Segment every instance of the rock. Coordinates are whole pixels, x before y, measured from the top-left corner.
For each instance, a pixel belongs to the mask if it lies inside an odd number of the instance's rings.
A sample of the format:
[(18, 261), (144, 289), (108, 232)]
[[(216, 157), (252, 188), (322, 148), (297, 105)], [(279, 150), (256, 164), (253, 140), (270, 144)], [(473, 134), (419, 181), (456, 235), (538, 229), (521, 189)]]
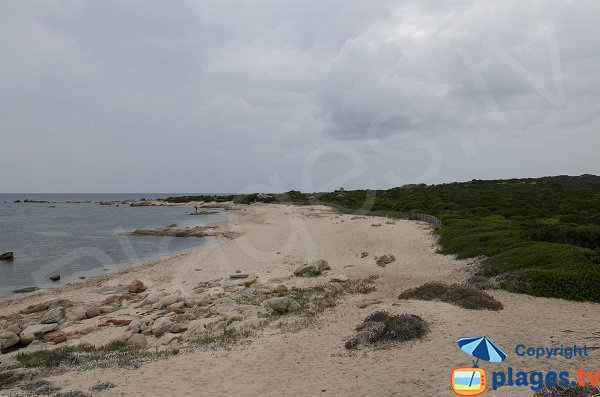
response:
[(146, 286), (144, 285), (142, 281), (138, 280), (134, 280), (128, 287), (128, 292), (133, 293), (140, 293), (145, 291), (146, 290)]
[(247, 319), (249, 320), (237, 321), (236, 321), (231, 324), (227, 327), (227, 330), (231, 330), (235, 332), (245, 331), (248, 330), (260, 328), (263, 324), (264, 320), (260, 319)]
[(0, 260), (8, 261), (12, 261), (14, 258), (14, 253), (12, 252), (7, 252), (0, 254)]
[(104, 324), (109, 325), (107, 324), (111, 324), (118, 327), (125, 326), (127, 326), (133, 321), (129, 319), (116, 319), (110, 318), (112, 319), (107, 319)]
[(27, 293), (36, 291), (40, 289), (39, 287), (27, 287), (19, 289), (18, 289), (11, 291), (14, 293), (18, 294), (23, 293)]
[(182, 335), (178, 334), (166, 334), (162, 336), (157, 340), (152, 345), (156, 347), (170, 344), (174, 341), (181, 341), (182, 339)]
[(130, 331), (126, 331), (124, 332), (112, 340), (111, 339), (111, 343), (121, 343), (128, 342), (128, 341), (133, 335), (134, 334)]
[(25, 334), (21, 333), (19, 336), (20, 338), (20, 345), (24, 347), (29, 345), (33, 343), (32, 342), (36, 340), (36, 336), (32, 334)]
[(174, 321), (180, 323), (186, 322), (195, 319), (195, 317), (193, 314), (187, 313), (183, 313), (185, 314), (179, 314), (175, 317)]
[(194, 316), (199, 319), (208, 317), (210, 315), (210, 311), (208, 308), (204, 307), (200, 307), (196, 309), (194, 313)]
[(301, 309), (301, 305), (293, 299), (286, 297), (275, 297), (265, 301), (265, 304), (269, 306), (272, 310), (280, 314), (283, 314), (296, 311)]
[(84, 307), (85, 309), (85, 314), (87, 318), (92, 318), (97, 316), (101, 314), (99, 308), (93, 305), (89, 305)]
[(175, 293), (160, 298), (159, 301), (162, 305), (167, 306), (172, 304), (177, 303), (180, 297), (177, 293)]
[(49, 332), (53, 331), (58, 328), (57, 322), (52, 324), (36, 324), (27, 326), (21, 333), (21, 336), (26, 335), (34, 335), (35, 339), (39, 339), (43, 337), (43, 335)]
[(65, 317), (65, 309), (61, 307), (57, 307), (49, 310), (45, 313), (40, 322), (40, 323), (45, 324), (58, 323), (62, 321)]
[(154, 304), (158, 302), (160, 298), (157, 294), (151, 294), (153, 295), (148, 295), (145, 299), (138, 303), (133, 307), (137, 308), (141, 308), (141, 307)]
[(304, 264), (300, 266), (294, 271), (294, 275), (302, 277), (316, 276), (321, 274), (323, 271), (331, 269), (327, 261), (322, 259), (311, 262), (307, 264)]
[(281, 294), (279, 295), (285, 294), (289, 291), (288, 287), (282, 284), (276, 286), (270, 291), (275, 294)]
[(204, 331), (205, 327), (211, 325), (220, 321), (220, 319), (215, 317), (211, 318), (205, 318), (201, 319), (193, 320), (188, 324), (188, 330), (193, 331)]
[(13, 332), (18, 335), (20, 334), (22, 330), (18, 323), (14, 323), (12, 324), (11, 324), (5, 329), (8, 331), (9, 331)]
[(46, 334), (43, 339), (43, 342), (46, 343), (59, 344), (67, 341), (68, 338), (67, 335), (61, 332), (53, 332)]
[(59, 274), (54, 274), (56, 275), (50, 275), (49, 278), (51, 281), (59, 281), (61, 277)]
[(168, 332), (171, 333), (177, 334), (188, 330), (188, 328), (185, 324), (175, 323), (169, 330)]
[(141, 331), (142, 325), (142, 321), (138, 319), (134, 319), (136, 320), (131, 321), (129, 325), (128, 330), (132, 331), (134, 333), (138, 333)]
[(166, 317), (162, 317), (155, 320), (155, 321), (152, 327), (152, 334), (157, 337), (159, 337), (166, 333), (173, 325), (175, 323), (170, 319)]
[(1, 332), (0, 333), (0, 349), (3, 350), (13, 346), (20, 342), (20, 339), (18, 335), (11, 331), (6, 330)]
[(67, 320), (74, 321), (78, 321), (82, 320), (86, 318), (86, 311), (84, 307), (82, 306), (78, 306), (74, 307), (68, 308), (66, 310), (65, 316)]
[(114, 312), (119, 309), (118, 308), (114, 306), (100, 306), (99, 309), (101, 314), (106, 314)]
[(146, 337), (145, 336), (138, 333), (136, 333), (130, 337), (127, 342), (130, 344), (142, 346), (144, 347), (148, 345), (148, 342)]
[(249, 275), (248, 276), (245, 280), (244, 278), (244, 285), (245, 287), (249, 287), (257, 281), (257, 277), (256, 274), (253, 273)]
[(181, 309), (186, 307), (185, 302), (176, 302), (178, 303), (174, 303), (170, 305), (169, 304), (169, 308), (176, 309)]
[(106, 286), (99, 288), (96, 292), (103, 295), (119, 294), (123, 294), (129, 291), (127, 290), (127, 286), (120, 284), (118, 285), (112, 285)]
[(335, 275), (330, 278), (330, 281), (333, 282), (345, 282), (349, 280), (349, 277), (345, 275), (341, 274), (339, 275)]
[(243, 273), (239, 272), (241, 273), (237, 273), (230, 275), (231, 280), (232, 279), (244, 279), (248, 277), (249, 275), (247, 273)]

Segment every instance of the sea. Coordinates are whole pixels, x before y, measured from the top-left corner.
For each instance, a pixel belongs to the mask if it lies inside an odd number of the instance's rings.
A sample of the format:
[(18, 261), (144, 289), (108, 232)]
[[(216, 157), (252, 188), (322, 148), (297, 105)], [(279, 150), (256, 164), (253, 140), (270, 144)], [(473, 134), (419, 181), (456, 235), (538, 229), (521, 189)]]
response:
[[(127, 205), (100, 205), (99, 202), (118, 200), (164, 198), (171, 196), (191, 195), (194, 193), (112, 193), (108, 194), (0, 194), (0, 253), (14, 251), (14, 261), (0, 261), (0, 298), (12, 295), (15, 290), (30, 287), (46, 288), (76, 281), (89, 276), (118, 269), (131, 264), (169, 256), (215, 242), (213, 237), (189, 238), (142, 236), (132, 236), (127, 233), (137, 229), (164, 227), (171, 224), (181, 226), (212, 223), (227, 220), (230, 215), (222, 209), (210, 209), (218, 213), (191, 217), (192, 208), (181, 206), (157, 206), (131, 207)], [(60, 274), (60, 280), (56, 282), (49, 280), (50, 275)]]

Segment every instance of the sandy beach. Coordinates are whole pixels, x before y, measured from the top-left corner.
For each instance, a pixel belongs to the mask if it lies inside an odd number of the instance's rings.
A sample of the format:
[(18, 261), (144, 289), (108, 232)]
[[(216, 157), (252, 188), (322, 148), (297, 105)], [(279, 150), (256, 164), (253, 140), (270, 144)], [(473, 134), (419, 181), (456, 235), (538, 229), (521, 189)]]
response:
[[(515, 294), (500, 290), (486, 291), (505, 306), (501, 311), (467, 310), (442, 302), (397, 299), (401, 292), (430, 281), (461, 282), (473, 263), (439, 254), (431, 226), (421, 222), (341, 215), (327, 207), (255, 204), (229, 207), (233, 220), (215, 225), (223, 235), (214, 244), (168, 258), (93, 277), (76, 284), (24, 294), (3, 300), (0, 313), (4, 325), (26, 308), (57, 299), (105, 307), (111, 286), (126, 286), (138, 279), (148, 288), (136, 298), (122, 304), (113, 311), (61, 324), (59, 329), (68, 339), (58, 345), (36, 343), (1, 356), (2, 364), (19, 353), (38, 349), (86, 343), (98, 346), (129, 336), (128, 326), (106, 325), (108, 319), (132, 320), (159, 315), (137, 305), (142, 298), (156, 293), (163, 297), (178, 294), (188, 297), (198, 295), (198, 285), (217, 279), (228, 280), (237, 271), (258, 277), (253, 285), (233, 284), (225, 286), (225, 290), (238, 295), (249, 289), (271, 289), (277, 286), (308, 288), (330, 285), (333, 275), (362, 280), (373, 275), (375, 290), (367, 294), (343, 294), (335, 304), (303, 326), (292, 329), (281, 325), (299, 316), (291, 313), (257, 330), (247, 341), (224, 348), (186, 348), (185, 340), (175, 337), (163, 345), (156, 344), (160, 338), (148, 334), (149, 349), (164, 349), (176, 344), (182, 348), (177, 355), (143, 364), (135, 369), (110, 367), (85, 370), (57, 371), (33, 379), (45, 379), (67, 391), (80, 390), (93, 396), (367, 396), (452, 396), (449, 386), (449, 374), (454, 367), (471, 365), (471, 359), (455, 345), (458, 337), (486, 335), (505, 348), (510, 357), (504, 363), (483, 365), (488, 371), (503, 370), (512, 367), (523, 371), (548, 370), (576, 372), (579, 367), (600, 370), (599, 350), (592, 350), (589, 357), (568, 360), (564, 358), (542, 359), (514, 355), (514, 345), (553, 347), (584, 344), (600, 349), (599, 305)], [(363, 346), (356, 350), (345, 350), (344, 343), (356, 333), (355, 328), (367, 315), (378, 310), (419, 315), (429, 324), (430, 331), (424, 339), (377, 348)], [(319, 259), (327, 260), (331, 269), (316, 277), (292, 277), (297, 266)], [(508, 387), (486, 393), (493, 396), (533, 396), (529, 387)], [(384, 267), (377, 266), (374, 257), (393, 254), (397, 260)], [(101, 391), (90, 391), (97, 382), (112, 382), (116, 387)], [(0, 396), (30, 395), (17, 388), (0, 390)], [(209, 286), (202, 293), (218, 293)]]

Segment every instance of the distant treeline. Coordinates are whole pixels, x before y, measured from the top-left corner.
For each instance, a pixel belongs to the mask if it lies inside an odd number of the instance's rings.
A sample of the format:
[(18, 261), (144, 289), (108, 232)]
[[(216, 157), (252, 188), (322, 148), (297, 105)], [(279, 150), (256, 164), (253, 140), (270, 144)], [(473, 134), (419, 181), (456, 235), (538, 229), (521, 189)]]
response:
[(192, 196), (167, 198), (171, 202), (206, 201), (233, 201), (237, 203), (270, 202), (301, 204), (325, 203), (364, 213), (368, 211), (427, 214), (439, 219), (443, 226), (437, 230), (443, 253), (454, 254), (461, 258), (485, 256), (482, 272), (488, 276), (499, 276), (502, 287), (511, 291), (528, 293), (533, 295), (600, 302), (600, 176), (583, 175), (575, 177), (565, 176), (502, 180), (475, 180), (468, 182), (433, 185), (413, 185), (383, 190), (341, 190), (325, 193), (304, 193), (293, 191), (281, 194), (255, 194), (220, 196)]

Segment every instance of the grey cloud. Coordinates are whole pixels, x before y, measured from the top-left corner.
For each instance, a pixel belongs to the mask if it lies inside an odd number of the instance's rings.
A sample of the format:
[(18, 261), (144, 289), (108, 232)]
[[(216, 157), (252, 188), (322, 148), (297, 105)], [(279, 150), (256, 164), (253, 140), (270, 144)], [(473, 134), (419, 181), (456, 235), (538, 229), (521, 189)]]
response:
[[(563, 173), (597, 172), (599, 163), (584, 162), (576, 155), (560, 157), (559, 167), (544, 160), (525, 159), (520, 148), (546, 147), (548, 153), (565, 146), (564, 135), (577, 134), (583, 152), (596, 137), (600, 85), (596, 46), (600, 31), (595, 19), (600, 7), (595, 2), (579, 3), (549, 2), (419, 1), (282, 1), (238, 2), (85, 1), (80, 2), (9, 0), (0, 5), (0, 140), (4, 154), (0, 158), (0, 185), (4, 191), (89, 191), (176, 190), (235, 191), (280, 178), (282, 190), (306, 186), (301, 170), (320, 148), (333, 147), (356, 156), (367, 165), (347, 185), (359, 187), (372, 183), (379, 187), (423, 177), (425, 182), (486, 177), (526, 175), (538, 171), (540, 162)], [(326, 153), (313, 165), (311, 186), (325, 186), (354, 164), (351, 158)], [(514, 170), (486, 155), (495, 145), (504, 151), (504, 158), (513, 156)], [(433, 176), (428, 170), (439, 161), (441, 165)]]

